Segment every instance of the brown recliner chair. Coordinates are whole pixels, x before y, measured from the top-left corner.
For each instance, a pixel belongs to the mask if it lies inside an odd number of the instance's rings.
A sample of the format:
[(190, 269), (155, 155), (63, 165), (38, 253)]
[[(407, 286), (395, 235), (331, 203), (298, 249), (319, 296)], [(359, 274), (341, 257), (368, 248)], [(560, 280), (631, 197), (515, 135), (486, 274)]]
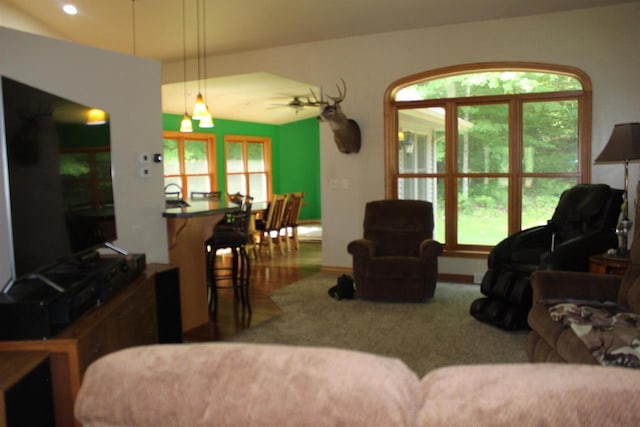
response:
[(433, 230), (434, 224), (432, 203), (418, 200), (381, 200), (367, 203), (365, 210), (363, 238), (350, 242), (347, 248), (348, 252), (353, 255), (353, 271), (357, 297), (369, 299), (410, 300), (421, 300), (433, 297), (436, 285), (438, 269), (437, 258), (442, 252), (442, 245), (433, 239)]

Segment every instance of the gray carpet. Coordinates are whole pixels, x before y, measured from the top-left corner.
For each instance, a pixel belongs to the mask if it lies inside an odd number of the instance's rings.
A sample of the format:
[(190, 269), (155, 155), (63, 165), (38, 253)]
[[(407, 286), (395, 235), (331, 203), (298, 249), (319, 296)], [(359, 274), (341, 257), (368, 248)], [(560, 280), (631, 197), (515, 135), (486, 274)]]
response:
[(478, 363), (515, 363), (527, 361), (525, 351), (526, 331), (507, 332), (479, 322), (470, 316), (469, 307), (472, 301), (481, 295), (477, 285), (445, 283), (438, 283), (434, 298), (426, 302), (412, 303), (394, 303), (357, 300), (335, 300), (328, 296), (327, 290), (336, 283), (337, 273), (321, 272), (276, 291), (270, 296), (283, 310), (282, 315), (233, 337), (229, 341), (242, 342), (334, 347), (364, 351), (401, 359), (420, 376), (435, 368), (450, 365)]

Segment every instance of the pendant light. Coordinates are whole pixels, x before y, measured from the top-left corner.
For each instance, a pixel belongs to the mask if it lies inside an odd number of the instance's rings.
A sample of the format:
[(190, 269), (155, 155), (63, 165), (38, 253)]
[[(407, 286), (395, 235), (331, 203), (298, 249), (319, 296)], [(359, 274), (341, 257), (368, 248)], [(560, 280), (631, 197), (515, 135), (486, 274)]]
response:
[[(203, 0), (202, 13), (203, 11), (203, 64), (204, 74), (203, 83), (205, 95), (206, 98), (207, 92), (207, 75), (206, 52), (206, 12), (205, 10), (206, 0)], [(199, 122), (199, 128), (213, 128), (214, 126), (213, 119), (207, 103), (205, 100), (204, 105), (205, 103), (206, 113), (202, 117)]]
[(190, 118), (187, 112), (186, 104), (186, 92), (187, 94), (186, 85), (186, 29), (185, 31), (186, 25), (185, 0), (182, 0), (183, 24), (183, 72), (184, 94), (184, 102), (185, 112), (181, 122), (180, 128), (180, 132), (193, 132), (193, 126)]
[(192, 117), (195, 120), (200, 120), (208, 115), (208, 110), (200, 89), (201, 76), (200, 71), (201, 71), (200, 56), (200, 23), (201, 19), (200, 10), (200, 0), (196, 0), (196, 16), (197, 22), (196, 26), (197, 36), (197, 67), (198, 89), (198, 93), (194, 107)]

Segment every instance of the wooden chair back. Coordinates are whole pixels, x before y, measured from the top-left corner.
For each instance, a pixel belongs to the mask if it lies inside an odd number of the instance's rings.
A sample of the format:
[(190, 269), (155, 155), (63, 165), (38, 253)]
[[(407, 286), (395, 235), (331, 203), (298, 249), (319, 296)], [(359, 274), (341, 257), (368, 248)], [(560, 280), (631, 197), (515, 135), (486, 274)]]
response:
[(266, 221), (266, 229), (270, 231), (280, 230), (282, 222), (284, 216), (284, 212), (288, 197), (285, 195), (274, 195), (273, 199), (269, 207), (268, 213)]
[[(264, 222), (264, 227), (261, 227), (259, 233), (260, 247), (267, 246), (268, 254), (271, 255), (274, 241), (278, 244), (281, 252), (283, 252), (280, 236), (280, 231), (284, 213), (285, 207), (287, 200), (287, 196), (283, 195), (274, 195), (272, 200), (269, 205), (267, 216)], [(275, 231), (274, 235), (271, 234)]]
[(301, 207), (304, 194), (303, 192), (296, 192), (289, 195), (285, 217), (283, 221), (283, 226), (291, 227), (298, 225), (299, 215)]

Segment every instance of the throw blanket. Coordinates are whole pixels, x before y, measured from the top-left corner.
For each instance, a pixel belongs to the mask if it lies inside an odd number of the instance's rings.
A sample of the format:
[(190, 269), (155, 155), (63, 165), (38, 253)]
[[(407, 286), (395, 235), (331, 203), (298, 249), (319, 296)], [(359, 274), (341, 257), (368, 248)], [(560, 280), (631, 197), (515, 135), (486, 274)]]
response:
[(603, 366), (620, 366), (636, 368), (640, 368), (640, 315), (633, 313), (618, 312), (620, 307), (612, 303), (599, 303), (591, 301), (589, 302), (566, 302), (553, 305), (547, 308), (553, 321), (562, 322), (563, 326), (571, 328), (576, 335), (581, 339), (593, 356)]

